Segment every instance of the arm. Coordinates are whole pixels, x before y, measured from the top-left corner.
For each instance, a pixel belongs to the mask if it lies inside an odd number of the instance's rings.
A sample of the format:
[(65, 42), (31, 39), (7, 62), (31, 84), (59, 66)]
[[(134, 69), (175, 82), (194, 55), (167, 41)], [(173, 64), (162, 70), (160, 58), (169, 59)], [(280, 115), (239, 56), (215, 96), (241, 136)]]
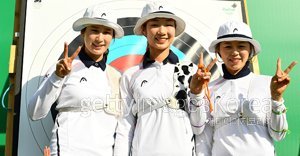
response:
[(282, 59), (278, 58), (277, 63), (277, 67), (275, 75), (272, 77), (271, 81), (270, 86), (272, 101), (272, 111), (271, 111), (269, 116), (270, 120), (268, 124), (269, 132), (273, 139), (277, 140), (281, 140), (285, 137), (287, 130), (288, 126), (286, 118), (286, 109), (283, 103), (284, 103), (283, 98), (283, 94), (289, 84), (291, 79), (290, 78), (288, 74), (296, 64), (296, 62), (292, 62), (284, 71), (281, 68), (281, 60)]
[(272, 100), (271, 99), (272, 106), (271, 111), (269, 117), (270, 119), (268, 125), (268, 129), (271, 136), (274, 140), (279, 141), (283, 139), (284, 139), (288, 129), (288, 125), (286, 117), (286, 109), (284, 103), (284, 101), (279, 102)]
[(61, 78), (57, 76), (53, 70), (50, 71), (50, 72), (45, 75), (49, 75), (48, 79), (47, 76), (42, 83), (39, 88), (34, 94), (30, 100), (28, 107), (28, 112), (32, 120), (38, 120), (45, 117), (48, 113), (52, 105), (57, 99), (60, 94), (64, 80), (64, 78)]
[(122, 104), (123, 113), (123, 117), (118, 120), (118, 125), (116, 131), (116, 135), (114, 151), (114, 156), (129, 156), (133, 137), (134, 137), (134, 133), (136, 121), (136, 118), (132, 113), (131, 109), (134, 104), (134, 100), (132, 96), (131, 90), (129, 89), (130, 81), (128, 77), (124, 74), (121, 79), (120, 87), (120, 91)]
[(209, 110), (209, 105), (207, 100), (204, 94), (204, 92), (199, 93), (201, 94), (196, 95), (192, 93), (190, 93), (190, 120), (192, 128), (194, 134), (198, 135), (202, 133), (205, 128), (206, 125), (209, 118), (208, 118), (210, 113)]
[(71, 72), (72, 66), (72, 62), (77, 56), (81, 49), (80, 45), (74, 53), (73, 53), (71, 57), (68, 57), (68, 45), (66, 42), (64, 45), (64, 59), (62, 59), (57, 62), (55, 70), (53, 69), (45, 75), (49, 75), (49, 78), (45, 77), (45, 79), (38, 90), (35, 93), (31, 99), (29, 103), (28, 110), (30, 116), (32, 120), (38, 120), (45, 117), (49, 111), (52, 105), (57, 99), (61, 92), (65, 77), (66, 76)]
[(190, 119), (192, 126), (193, 131), (196, 135), (202, 133), (205, 127), (205, 126), (209, 119), (210, 113), (212, 110), (212, 105), (210, 102), (210, 94), (208, 88), (208, 83), (211, 77), (210, 69), (213, 67), (217, 60), (218, 59), (215, 59), (211, 62), (209, 64), (205, 69), (205, 67), (203, 63), (203, 53), (200, 53), (199, 62), (198, 67), (197, 65), (194, 69), (195, 73), (192, 78), (190, 84), (190, 108), (191, 110), (190, 115)]

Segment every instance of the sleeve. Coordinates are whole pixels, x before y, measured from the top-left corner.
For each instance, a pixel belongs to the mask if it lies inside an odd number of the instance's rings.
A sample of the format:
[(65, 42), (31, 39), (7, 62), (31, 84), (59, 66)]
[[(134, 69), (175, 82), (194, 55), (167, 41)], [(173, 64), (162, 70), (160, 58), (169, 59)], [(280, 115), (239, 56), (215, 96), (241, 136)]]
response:
[(44, 118), (48, 113), (51, 108), (52, 104), (56, 101), (61, 92), (63, 83), (65, 78), (61, 78), (56, 75), (53, 69), (52, 67), (49, 72), (48, 71), (42, 83), (31, 99), (30, 99), (28, 107), (28, 112), (32, 120), (38, 120)]
[(116, 131), (116, 136), (114, 150), (114, 156), (129, 156), (133, 137), (136, 123), (136, 118), (133, 114), (131, 110), (133, 105), (135, 104), (135, 102), (133, 98), (131, 90), (129, 89), (130, 83), (129, 85), (130, 81), (129, 78), (124, 74), (121, 79), (120, 87), (120, 91), (122, 104), (123, 113), (123, 117), (118, 120), (118, 125)]
[(288, 129), (288, 125), (286, 117), (286, 108), (284, 104), (284, 100), (280, 101), (280, 102), (272, 100), (271, 105), (272, 103), (272, 106), (271, 111), (269, 115), (269, 119), (268, 126), (269, 132), (271, 136), (274, 140), (279, 141), (284, 139)]
[(213, 139), (213, 127), (210, 126), (210, 125), (206, 125), (202, 133), (198, 135), (195, 136), (195, 146), (196, 156), (211, 156), (212, 147)]
[(190, 108), (190, 120), (193, 132), (193, 133), (197, 135), (202, 133), (205, 128), (206, 124), (208, 123), (209, 112), (209, 108), (208, 103), (205, 96), (204, 92), (201, 92), (201, 93), (197, 95), (190, 93), (190, 104), (189, 102)]
[[(205, 128), (205, 127), (209, 120), (208, 120), (210, 115), (209, 108), (209, 103), (205, 95), (204, 89), (200, 94), (194, 95), (196, 94), (189, 93), (189, 100), (190, 100), (189, 104), (190, 112), (189, 111), (191, 125), (192, 127), (193, 133), (197, 135), (201, 134)], [(193, 73), (191, 74), (195, 74), (196, 73), (198, 68), (197, 67), (194, 63), (193, 65)]]

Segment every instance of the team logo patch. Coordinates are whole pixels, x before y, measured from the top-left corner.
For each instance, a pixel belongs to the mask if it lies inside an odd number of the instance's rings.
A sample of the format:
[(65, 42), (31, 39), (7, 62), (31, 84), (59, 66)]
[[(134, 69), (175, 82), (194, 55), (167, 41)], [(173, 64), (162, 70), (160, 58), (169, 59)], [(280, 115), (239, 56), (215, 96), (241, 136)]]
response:
[(87, 79), (84, 77), (83, 76), (80, 80), (80, 84), (82, 82), (87, 82)]
[(143, 80), (141, 84), (141, 88), (145, 83), (149, 82), (147, 80)]

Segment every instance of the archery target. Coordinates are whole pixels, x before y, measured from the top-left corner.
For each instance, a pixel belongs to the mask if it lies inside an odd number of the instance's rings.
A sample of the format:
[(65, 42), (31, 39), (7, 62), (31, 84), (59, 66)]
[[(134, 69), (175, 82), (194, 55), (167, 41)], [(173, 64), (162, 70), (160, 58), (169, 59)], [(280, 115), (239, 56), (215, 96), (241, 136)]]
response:
[[(117, 14), (118, 22), (123, 28), (125, 32), (125, 36), (120, 39), (114, 39), (111, 44), (107, 62), (120, 71), (123, 72), (130, 67), (137, 64), (141, 61), (146, 48), (146, 38), (142, 36), (137, 36), (133, 34), (133, 29), (136, 22), (139, 18), (143, 7), (147, 1), (143, 0), (92, 0), (83, 2), (79, 0), (66, 0), (62, 1), (56, 0), (46, 1), (40, 0), (34, 1), (27, 1), (26, 15), (25, 20), (23, 59), (22, 76), (22, 86), (21, 95), (18, 155), (42, 155), (44, 146), (48, 145), (51, 138), (51, 132), (54, 122), (53, 123), (54, 114), (48, 113), (46, 118), (36, 121), (32, 121), (29, 117), (27, 111), (28, 102), (41, 83), (45, 74), (50, 67), (56, 64), (57, 60), (62, 57), (63, 47), (65, 41), (69, 43), (69, 57), (82, 42), (79, 32), (74, 32), (72, 29), (73, 22), (82, 16), (86, 8), (91, 5), (100, 4), (105, 7), (113, 9)], [(182, 60), (188, 59), (197, 64), (199, 53), (204, 51), (204, 63), (207, 64), (215, 57), (214, 53), (208, 52), (207, 50), (210, 43), (216, 37), (216, 33), (219, 25), (230, 19), (243, 21), (244, 14), (242, 0), (232, 1), (216, 1), (210, 0), (206, 1), (188, 0), (184, 1), (180, 0), (164, 0), (175, 8), (176, 14), (184, 19), (187, 25), (185, 32), (176, 38), (171, 48), (174, 53)], [(221, 75), (220, 64), (216, 64), (212, 70), (214, 80)]]

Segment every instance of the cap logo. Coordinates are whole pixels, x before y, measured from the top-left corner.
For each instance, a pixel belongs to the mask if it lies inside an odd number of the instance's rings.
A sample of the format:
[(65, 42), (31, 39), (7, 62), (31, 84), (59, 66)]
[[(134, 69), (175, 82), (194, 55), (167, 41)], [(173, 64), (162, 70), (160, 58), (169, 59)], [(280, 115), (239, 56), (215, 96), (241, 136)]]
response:
[(236, 28), (234, 28), (233, 33), (236, 31), (238, 31), (238, 29)]
[(101, 18), (104, 16), (106, 16), (106, 14), (104, 13), (102, 13)]
[(159, 6), (158, 10), (164, 9), (163, 8), (163, 6)]

